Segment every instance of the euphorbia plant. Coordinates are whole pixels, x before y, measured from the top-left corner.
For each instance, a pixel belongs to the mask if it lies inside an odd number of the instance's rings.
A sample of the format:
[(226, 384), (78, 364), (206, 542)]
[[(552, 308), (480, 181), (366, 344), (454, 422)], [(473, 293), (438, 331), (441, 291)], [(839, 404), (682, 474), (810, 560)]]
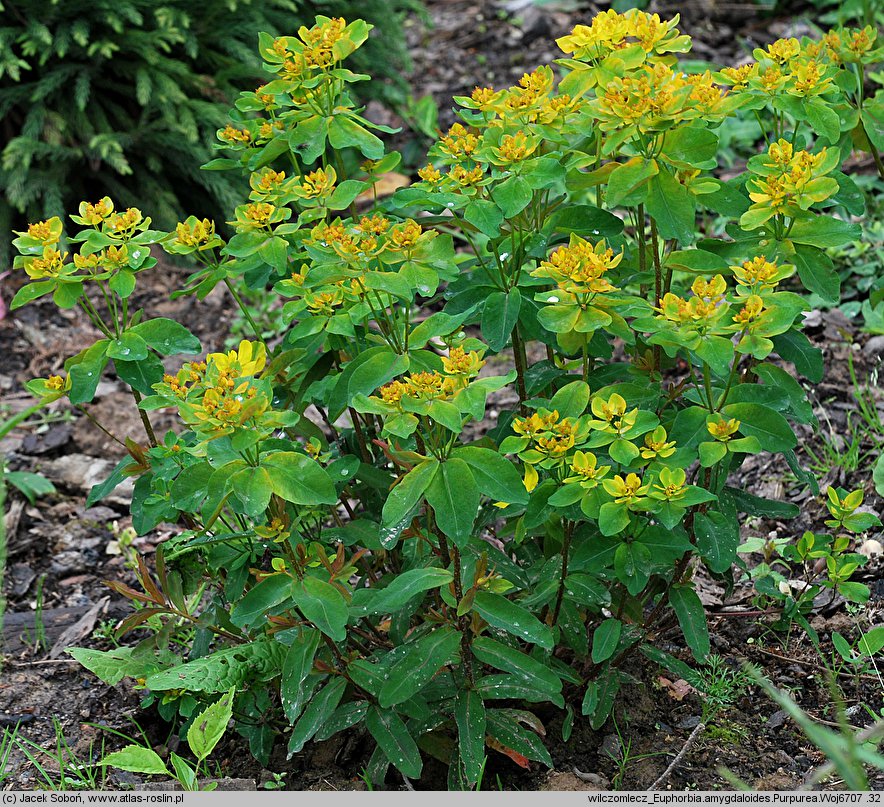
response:
[[(141, 590), (110, 584), (140, 605), (120, 630), (151, 629), (139, 646), (106, 652), (74, 650), (75, 656), (108, 681), (136, 677), (167, 716), (193, 717), (200, 702), (236, 689), (234, 713), (257, 758), (266, 760), (278, 734), (295, 754), (308, 742), (363, 724), (377, 743), (368, 774), (380, 782), (389, 765), (418, 778), (425, 753), (449, 762), (451, 787), (471, 787), (481, 776), (487, 748), (551, 765), (540, 721), (524, 704), (579, 702), (595, 729), (607, 721), (635, 650), (670, 667), (681, 663), (652, 644), (659, 628), (677, 623), (698, 661), (710, 652), (705, 614), (692, 580), (699, 564), (728, 579), (736, 563), (740, 513), (787, 516), (798, 511), (730, 484), (746, 455), (781, 452), (803, 480), (791, 424), (814, 422), (803, 388), (779, 358), (814, 382), (822, 375), (821, 353), (801, 333), (802, 287), (835, 299), (838, 279), (822, 248), (858, 237), (860, 227), (832, 214), (836, 205), (858, 214), (863, 207), (851, 180), (838, 170), (875, 104), (855, 104), (856, 82), (834, 38), (774, 43), (753, 65), (718, 73), (684, 74), (674, 57), (691, 46), (673, 18), (609, 11), (561, 39), (563, 79), (542, 66), (508, 89), (481, 88), (459, 101), (461, 121), (440, 137), (416, 184), (378, 200), (374, 184), (398, 163), (348, 96), (347, 85), (362, 79), (341, 64), (368, 36), (368, 25), (323, 17), (295, 37), (259, 39), (272, 81), (240, 99), (231, 125), (218, 133), (225, 155), (205, 168), (243, 170), (251, 191), (230, 219), (237, 233), (225, 244), (211, 222), (191, 216), (172, 233), (153, 232), (138, 210), (117, 212), (109, 199), (81, 208), (73, 264), (67, 259), (59, 219), (35, 224), (15, 242), (30, 278), (13, 305), (53, 292), (60, 306), (80, 305), (106, 338), (66, 362), (67, 376), (35, 382), (31, 389), (87, 405), (109, 360), (136, 394), (148, 445), (125, 439), (130, 455), (89, 498), (94, 502), (128, 475), (136, 475), (132, 522), (141, 533), (166, 520), (182, 530), (158, 548), (156, 575), (139, 566)], [(157, 354), (197, 353), (201, 346), (181, 325), (128, 310), (138, 271), (155, 271), (152, 244), (200, 263), (184, 291), (202, 298), (222, 281), (241, 305), (239, 289), (271, 286), (283, 298), (286, 329), (266, 345), (257, 338), (168, 372)], [(728, 183), (715, 178), (719, 123), (730, 115), (756, 115), (771, 140), (741, 175)], [(155, 437), (149, 414), (158, 408), (178, 412), (180, 429)], [(865, 597), (841, 567), (832, 584), (851, 600)], [(727, 220), (724, 232), (697, 224), (706, 210)], [(172, 636), (191, 648), (186, 656), (168, 648)], [(858, 112), (829, 116), (829, 104)]]

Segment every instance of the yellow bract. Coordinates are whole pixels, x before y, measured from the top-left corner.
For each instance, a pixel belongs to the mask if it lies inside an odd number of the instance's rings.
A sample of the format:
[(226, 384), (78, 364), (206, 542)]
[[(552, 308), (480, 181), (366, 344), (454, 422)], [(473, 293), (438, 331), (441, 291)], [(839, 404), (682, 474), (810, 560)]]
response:
[(643, 459), (667, 458), (675, 453), (676, 447), (675, 441), (667, 442), (667, 434), (664, 426), (657, 426), (653, 431), (644, 436), (644, 445), (640, 450), (640, 454)]
[(660, 471), (657, 482), (652, 487), (650, 494), (652, 498), (671, 501), (683, 497), (687, 491), (686, 483), (686, 473), (684, 469), (678, 468), (664, 468)]
[(234, 373), (243, 376), (257, 376), (263, 369), (266, 363), (266, 346), (262, 343), (242, 340), (237, 350), (232, 350), (227, 353), (219, 353), (209, 354), (206, 359), (207, 363), (213, 363), (220, 371)]
[(558, 248), (530, 274), (535, 277), (545, 277), (554, 281), (564, 292), (580, 295), (589, 295), (611, 291), (615, 288), (603, 275), (619, 265), (623, 257), (622, 251), (616, 254), (603, 240), (593, 245), (586, 240), (572, 234), (569, 245)]
[(636, 473), (629, 473), (625, 478), (618, 474), (613, 479), (603, 481), (602, 484), (605, 491), (614, 498), (614, 502), (618, 504), (626, 504), (635, 503), (635, 500), (646, 495), (649, 489), (650, 485), (642, 485), (642, 480)]
[(732, 418), (728, 420), (718, 415), (710, 417), (707, 421), (707, 430), (717, 441), (726, 442), (739, 430), (740, 425), (740, 421)]

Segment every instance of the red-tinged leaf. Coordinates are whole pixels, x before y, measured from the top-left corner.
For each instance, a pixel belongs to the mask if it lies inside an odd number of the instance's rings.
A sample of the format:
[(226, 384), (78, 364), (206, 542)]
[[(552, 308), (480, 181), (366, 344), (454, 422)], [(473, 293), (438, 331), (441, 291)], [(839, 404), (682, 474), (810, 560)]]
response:
[(153, 615), (169, 612), (164, 608), (149, 607), (141, 609), (124, 619), (118, 626), (116, 630), (116, 636), (119, 638), (144, 623)]
[(507, 747), (490, 736), (486, 738), (486, 745), (491, 748), (507, 756), (518, 765), (526, 770), (530, 769), (530, 763), (527, 757)]
[(141, 555), (137, 555), (137, 561), (138, 569), (136, 573), (140, 582), (148, 594), (152, 596), (155, 602), (160, 603), (164, 603), (165, 599), (162, 593), (156, 583), (153, 579)]
[(128, 599), (134, 600), (138, 602), (149, 604), (156, 604), (157, 601), (146, 595), (141, 593), (122, 583), (115, 581), (103, 581), (105, 585)]

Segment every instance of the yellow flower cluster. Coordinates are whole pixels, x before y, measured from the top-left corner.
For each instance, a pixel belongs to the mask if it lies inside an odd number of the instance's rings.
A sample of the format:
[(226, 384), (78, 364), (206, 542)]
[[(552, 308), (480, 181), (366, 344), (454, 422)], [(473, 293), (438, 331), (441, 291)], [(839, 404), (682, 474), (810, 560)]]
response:
[(654, 309), (658, 313), (657, 318), (680, 324), (690, 323), (698, 327), (709, 327), (717, 321), (726, 309), (724, 304), (727, 285), (723, 275), (717, 275), (708, 281), (703, 278), (697, 278), (691, 286), (692, 297), (684, 299), (673, 293), (667, 292), (660, 301), (660, 306)]
[(830, 31), (820, 40), (790, 38), (777, 40), (766, 48), (758, 48), (754, 50), (755, 62), (733, 68), (725, 68), (715, 75), (718, 80), (740, 92), (750, 91), (771, 97), (789, 95), (801, 98), (814, 98), (835, 89), (835, 79), (839, 66), (845, 63), (862, 61), (870, 55), (877, 32), (869, 28), (861, 30)]
[(770, 144), (767, 156), (753, 158), (749, 163), (749, 169), (755, 176), (746, 183), (753, 206), (741, 217), (740, 224), (747, 229), (757, 227), (775, 216), (794, 217), (809, 209), (814, 204), (824, 201), (837, 192), (839, 187), (837, 181), (827, 175), (838, 166), (840, 155), (839, 150), (834, 148), (824, 148), (816, 155), (803, 150), (797, 152), (788, 141), (781, 139)]
[(226, 353), (209, 354), (204, 362), (185, 363), (176, 375), (165, 375), (162, 382), (154, 387), (157, 392), (174, 400), (185, 423), (208, 440), (228, 434), (248, 423), (253, 427), (259, 418), (271, 409), (271, 391), (268, 383), (255, 380), (266, 365), (266, 350), (263, 344), (243, 340), (237, 349)]
[(176, 240), (183, 245), (190, 247), (198, 247), (203, 246), (211, 242), (215, 236), (215, 227), (214, 222), (205, 218), (201, 220), (195, 220), (179, 223), (176, 228)]
[(466, 351), (459, 346), (449, 350), (449, 356), (442, 358), (443, 372), (433, 371), (424, 371), (410, 374), (407, 378), (394, 380), (378, 389), (379, 396), (371, 396), (371, 400), (377, 401), (401, 411), (403, 398), (419, 401), (444, 401), (449, 400), (467, 385), (470, 379), (477, 375), (485, 363), (479, 351)]
[(552, 411), (542, 409), (525, 418), (514, 418), (512, 428), (515, 434), (530, 438), (530, 447), (541, 455), (538, 459), (548, 459), (557, 460), (562, 459), (578, 442), (583, 442), (588, 431), (587, 426), (578, 419), (566, 417), (562, 419), (556, 409)]
[(549, 278), (562, 290), (568, 293), (583, 296), (612, 291), (615, 287), (606, 279), (605, 274), (619, 265), (623, 257), (622, 251), (616, 254), (603, 240), (594, 245), (576, 235), (572, 235), (570, 243), (556, 250), (530, 274), (535, 277)]
[(674, 124), (699, 119), (707, 120), (726, 116), (730, 107), (725, 102), (725, 94), (716, 86), (711, 73), (687, 76), (663, 62), (644, 64), (632, 73), (615, 77), (603, 87), (598, 87), (596, 99), (588, 104), (600, 121), (599, 126), (603, 131), (626, 130), (631, 134), (656, 133), (669, 128)]
[(731, 270), (737, 283), (737, 293), (745, 295), (759, 295), (776, 288), (780, 281), (792, 275), (796, 268), (791, 265), (780, 266), (775, 262), (768, 261), (764, 256), (759, 256), (738, 266), (732, 266)]
[(646, 55), (688, 51), (690, 44), (689, 37), (680, 34), (678, 28), (679, 16), (663, 22), (657, 14), (649, 14), (638, 9), (632, 9), (622, 15), (612, 10), (603, 11), (595, 16), (590, 25), (576, 25), (570, 34), (555, 41), (564, 53), (573, 55), (575, 59), (592, 62), (598, 62), (613, 53), (638, 45)]

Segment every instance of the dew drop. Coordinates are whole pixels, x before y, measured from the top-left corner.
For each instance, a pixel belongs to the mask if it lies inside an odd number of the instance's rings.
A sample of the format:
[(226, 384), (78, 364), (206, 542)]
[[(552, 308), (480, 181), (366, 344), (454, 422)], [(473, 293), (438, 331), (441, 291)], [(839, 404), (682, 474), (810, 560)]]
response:
[(600, 234), (598, 230), (594, 229), (592, 231), (593, 236), (594, 235), (598, 235)]
[(559, 302), (559, 298), (558, 297), (553, 295), (548, 297), (547, 302), (550, 302), (555, 303)]

